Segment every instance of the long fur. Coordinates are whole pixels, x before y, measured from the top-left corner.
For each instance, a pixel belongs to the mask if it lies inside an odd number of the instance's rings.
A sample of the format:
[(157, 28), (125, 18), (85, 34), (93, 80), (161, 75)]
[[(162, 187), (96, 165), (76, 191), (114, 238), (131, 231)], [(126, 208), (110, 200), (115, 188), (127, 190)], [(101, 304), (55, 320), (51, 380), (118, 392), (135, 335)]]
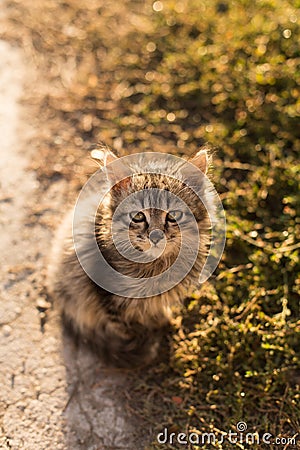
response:
[[(159, 295), (142, 299), (124, 297), (112, 294), (99, 287), (86, 275), (77, 258), (72, 239), (72, 211), (67, 214), (57, 233), (50, 260), (47, 282), (48, 288), (60, 309), (65, 323), (69, 329), (92, 347), (107, 364), (124, 367), (130, 367), (150, 363), (156, 357), (161, 339), (170, 322), (172, 307), (183, 300), (189, 287), (197, 282), (197, 278), (203, 266), (209, 242), (210, 219), (203, 205), (190, 188), (185, 185), (183, 180), (175, 179), (172, 175), (180, 173), (180, 167), (166, 167), (158, 169), (171, 175), (167, 176), (163, 173), (155, 174), (140, 174), (146, 168), (136, 166), (136, 174), (125, 184), (117, 185), (110, 191), (102, 209), (97, 212), (96, 225), (96, 234), (98, 246), (108, 261), (117, 270), (125, 274), (141, 277), (147, 277), (159, 274), (172, 265), (178, 253), (180, 242), (176, 226), (170, 234), (169, 253), (159, 257), (156, 261), (143, 264), (130, 261), (120, 255), (113, 243), (111, 233), (112, 216), (119, 202), (130, 194), (141, 189), (154, 188), (168, 191), (178, 196), (189, 206), (197, 222), (200, 238), (200, 247), (195, 264), (181, 283), (168, 291)], [(131, 234), (135, 239), (135, 230), (131, 230)], [(194, 244), (191, 236), (190, 245)]]

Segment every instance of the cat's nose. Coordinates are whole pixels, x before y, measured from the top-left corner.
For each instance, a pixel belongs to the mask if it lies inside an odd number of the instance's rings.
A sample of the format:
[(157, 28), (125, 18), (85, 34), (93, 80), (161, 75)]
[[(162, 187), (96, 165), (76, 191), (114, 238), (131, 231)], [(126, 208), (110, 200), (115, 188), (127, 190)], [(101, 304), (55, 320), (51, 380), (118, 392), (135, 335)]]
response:
[(164, 234), (162, 230), (156, 229), (150, 232), (149, 238), (152, 243), (156, 245), (158, 242), (164, 238)]

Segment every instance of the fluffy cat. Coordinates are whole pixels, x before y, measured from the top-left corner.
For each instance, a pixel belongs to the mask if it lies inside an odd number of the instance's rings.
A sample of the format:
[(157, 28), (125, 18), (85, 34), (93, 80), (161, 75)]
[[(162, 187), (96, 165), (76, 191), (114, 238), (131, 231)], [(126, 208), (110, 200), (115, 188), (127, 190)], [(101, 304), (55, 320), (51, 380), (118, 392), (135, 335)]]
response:
[[(123, 295), (112, 293), (100, 286), (87, 275), (78, 260), (72, 237), (72, 212), (68, 213), (56, 236), (48, 272), (48, 288), (60, 309), (65, 323), (69, 329), (92, 347), (107, 364), (122, 367), (132, 367), (150, 363), (156, 357), (161, 339), (170, 321), (172, 307), (183, 300), (189, 287), (197, 282), (206, 257), (209, 241), (211, 222), (206, 209), (202, 202), (190, 186), (198, 183), (202, 199), (206, 194), (205, 176), (201, 181), (190, 180), (183, 160), (158, 164), (154, 153), (147, 157), (142, 154), (130, 169), (132, 174), (119, 181), (118, 167), (111, 170), (118, 158), (108, 147), (101, 147), (97, 153), (110, 188), (94, 217), (87, 216), (84, 220), (88, 222), (94, 221), (94, 228), (97, 245), (107, 262), (120, 274), (142, 280), (157, 276), (169, 269), (177, 259), (183, 242), (187, 249), (192, 248), (195, 241), (188, 214), (184, 214), (176, 202), (176, 198), (183, 202), (193, 216), (200, 239), (200, 244), (192, 267), (179, 283), (161, 293), (146, 297), (147, 291), (140, 299), (133, 288), (132, 295)], [(128, 242), (122, 238), (126, 227), (128, 238), (134, 250), (142, 256), (147, 254), (147, 258), (140, 263), (138, 258), (127, 258), (116, 247), (113, 237), (113, 225), (119, 240), (120, 246), (126, 249)], [(189, 162), (206, 174), (209, 163), (209, 157), (206, 149), (201, 149)], [(128, 196), (142, 190), (144, 193), (141, 199), (133, 197), (125, 209), (130, 221), (124, 227), (122, 215), (117, 215), (117, 208)], [(151, 202), (153, 189), (174, 197), (160, 200), (161, 204)], [(90, 263), (97, 273), (97, 263), (91, 255)]]

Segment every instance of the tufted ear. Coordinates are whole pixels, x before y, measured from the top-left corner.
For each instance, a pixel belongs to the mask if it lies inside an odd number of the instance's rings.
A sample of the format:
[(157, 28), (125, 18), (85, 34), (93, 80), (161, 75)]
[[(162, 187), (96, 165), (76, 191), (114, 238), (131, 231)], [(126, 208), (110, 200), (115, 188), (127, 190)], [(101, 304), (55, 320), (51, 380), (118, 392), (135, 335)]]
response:
[(99, 143), (91, 152), (91, 157), (96, 160), (100, 165), (101, 167), (105, 167), (110, 163), (118, 158), (109, 148), (103, 144)]
[(196, 155), (189, 159), (189, 162), (196, 166), (199, 169), (205, 174), (206, 174), (208, 169), (209, 163), (208, 153), (206, 149), (202, 149), (196, 153)]
[(119, 184), (124, 187), (128, 185), (129, 179), (128, 177), (132, 174), (129, 167), (124, 164), (122, 160), (116, 155), (113, 152), (110, 148), (104, 145), (100, 144), (95, 148), (91, 152), (91, 157), (97, 160), (111, 185)]
[[(184, 182), (188, 185), (194, 188), (199, 187), (203, 187), (205, 183), (205, 176), (208, 170), (210, 162), (209, 153), (209, 148), (202, 148), (192, 157), (184, 164), (181, 170), (181, 175)], [(192, 165), (198, 169), (198, 170), (193, 169)]]

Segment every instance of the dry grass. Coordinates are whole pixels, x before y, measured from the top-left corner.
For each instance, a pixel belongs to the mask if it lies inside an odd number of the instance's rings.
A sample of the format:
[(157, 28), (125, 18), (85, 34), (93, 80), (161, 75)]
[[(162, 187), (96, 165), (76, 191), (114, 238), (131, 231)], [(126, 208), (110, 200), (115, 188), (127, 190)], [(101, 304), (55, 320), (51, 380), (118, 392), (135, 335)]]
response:
[[(299, 4), (285, 0), (228, 2), (204, 1), (179, 2), (168, 0), (157, 3), (125, 0), (121, 2), (67, 0), (46, 2), (6, 1), (10, 8), (10, 24), (3, 36), (24, 46), (29, 61), (36, 65), (39, 75), (39, 90), (28, 96), (28, 100), (39, 105), (41, 131), (39, 156), (33, 164), (45, 189), (60, 176), (69, 179), (71, 198), (86, 178), (89, 145), (100, 139), (113, 146), (122, 154), (150, 149), (188, 155), (206, 140), (219, 148), (215, 161), (215, 180), (226, 210), (228, 223), (227, 246), (223, 259), (214, 277), (188, 300), (183, 311), (174, 322), (170, 360), (133, 377), (129, 405), (136, 414), (142, 415), (153, 430), (154, 442), (150, 448), (163, 448), (155, 442), (155, 434), (167, 426), (170, 431), (224, 432), (234, 430), (237, 421), (245, 420), (249, 431), (268, 432), (285, 438), (294, 436), (300, 430), (299, 385), (299, 331), (300, 327), (299, 286), (299, 153), (300, 145), (299, 116)], [(232, 449), (232, 443), (215, 444), (215, 448)], [(248, 447), (241, 443), (236, 446), (243, 449)], [(250, 447), (263, 449), (265, 444)], [(280, 447), (266, 444), (267, 449)], [(289, 445), (279, 448), (299, 448)]]

